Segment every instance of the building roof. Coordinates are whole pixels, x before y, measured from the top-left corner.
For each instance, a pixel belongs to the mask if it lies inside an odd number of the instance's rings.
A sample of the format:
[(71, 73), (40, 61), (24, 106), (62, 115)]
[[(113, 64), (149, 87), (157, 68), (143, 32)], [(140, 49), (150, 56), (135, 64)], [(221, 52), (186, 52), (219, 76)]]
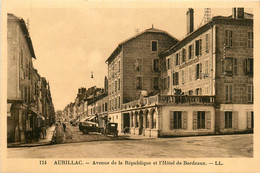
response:
[(147, 29), (142, 32), (141, 32), (137, 34), (132, 37), (129, 38), (124, 41), (119, 43), (117, 47), (112, 53), (106, 61), (107, 62), (114, 58), (121, 50), (123, 45), (128, 42), (146, 33), (160, 33), (165, 34), (174, 39), (178, 41), (179, 41), (179, 40), (167, 32), (162, 30), (158, 29), (152, 27), (152, 28)]
[(184, 46), (192, 40), (203, 33), (210, 29), (212, 25), (217, 24), (215, 23), (223, 21), (228, 22), (232, 22), (232, 23), (237, 21), (238, 22), (249, 22), (253, 24), (253, 15), (249, 13), (245, 13), (245, 15), (244, 19), (235, 19), (231, 17), (233, 16), (224, 17), (226, 16), (216, 16), (212, 18), (209, 22), (203, 25), (189, 34), (184, 38), (176, 44), (169, 49), (163, 52), (158, 56), (160, 57), (164, 57), (168, 56), (182, 48)]
[(17, 20), (18, 20), (18, 21), (20, 25), (25, 38), (27, 43), (32, 57), (36, 59), (35, 53), (33, 47), (29, 32), (24, 20), (21, 18), (14, 15), (10, 13), (8, 13), (8, 19), (12, 18), (11, 17)]

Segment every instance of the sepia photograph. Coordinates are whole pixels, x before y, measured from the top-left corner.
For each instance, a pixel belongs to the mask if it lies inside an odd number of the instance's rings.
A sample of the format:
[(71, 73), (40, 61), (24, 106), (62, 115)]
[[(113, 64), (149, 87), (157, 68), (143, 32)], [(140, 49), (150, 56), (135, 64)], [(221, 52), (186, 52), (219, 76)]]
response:
[[(78, 1), (74, 3), (67, 1), (46, 2), (34, 0), (21, 2), (11, 0), (0, 13), (5, 23), (1, 25), (1, 68), (1, 99), (1, 124), (1, 137), (4, 160), (10, 166), (4, 170), (8, 173), (18, 169), (11, 168), (11, 160), (32, 161), (28, 169), (21, 169), (21, 172), (32, 171), (35, 166), (39, 172), (48, 172), (40, 168), (58, 166), (63, 169), (65, 165), (74, 172), (81, 172), (71, 167), (90, 167), (98, 172), (108, 166), (127, 167), (144, 172), (146, 168), (152, 169), (157, 165), (156, 172), (171, 171), (176, 167), (181, 167), (180, 173), (194, 167), (204, 166), (211, 172), (222, 172), (216, 168), (227, 166), (235, 167), (231, 159), (245, 159), (247, 164), (249, 158), (256, 164), (255, 140), (254, 77), (254, 50), (256, 29), (255, 24), (256, 10), (253, 5), (239, 5), (235, 3), (223, 6), (188, 4), (178, 6), (174, 3), (146, 3), (142, 6), (127, 3)], [(246, 171), (241, 164), (241, 172), (255, 172), (257, 165)]]

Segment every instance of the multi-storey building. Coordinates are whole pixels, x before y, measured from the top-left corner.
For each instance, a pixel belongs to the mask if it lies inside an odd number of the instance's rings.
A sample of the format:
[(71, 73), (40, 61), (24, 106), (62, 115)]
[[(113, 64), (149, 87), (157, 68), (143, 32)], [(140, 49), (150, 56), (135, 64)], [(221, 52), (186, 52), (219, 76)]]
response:
[[(27, 112), (27, 107), (31, 97), (30, 96), (30, 78), (31, 80), (30, 70), (32, 67), (32, 58), (36, 58), (30, 37), (25, 23), (23, 19), (17, 17), (11, 14), (8, 14), (8, 20), (7, 25), (8, 31), (7, 35), (8, 51), (8, 59), (7, 63), (8, 67), (7, 78), (7, 89), (8, 122), (8, 142), (25, 141), (25, 132), (29, 127), (24, 123), (30, 120), (28, 116), (26, 116)], [(22, 120), (25, 119), (25, 121)]]
[(160, 54), (160, 94), (152, 97), (142, 97), (138, 100), (123, 104), (121, 113), (130, 115), (130, 132), (135, 135), (156, 136), (200, 135), (205, 134), (227, 133), (250, 132), (253, 130), (254, 119), (253, 114), (253, 15), (244, 12), (243, 8), (234, 8), (232, 15), (227, 17), (221, 16), (213, 17), (210, 21), (193, 31), (193, 10), (189, 9), (187, 13), (187, 36), (169, 49)]
[(178, 40), (166, 32), (161, 30), (156, 29), (152, 27), (134, 36), (119, 44), (106, 61), (108, 65), (108, 95), (109, 103), (108, 107), (109, 111), (109, 118), (113, 121), (119, 123), (119, 130), (121, 131), (124, 127), (129, 126), (129, 120), (129, 116), (126, 115), (125, 120), (125, 126), (121, 123), (123, 118), (120, 111), (122, 104), (139, 98), (140, 91), (145, 90), (148, 94), (153, 95), (159, 93), (159, 60), (158, 55), (162, 52), (168, 49), (172, 46), (178, 42)]
[[(210, 95), (215, 97), (215, 112), (207, 115), (207, 109), (189, 112), (187, 118), (192, 122), (194, 127), (189, 127), (192, 129), (205, 128), (210, 115), (215, 113), (215, 117), (211, 116), (215, 121), (215, 132), (232, 132), (248, 130), (252, 130), (253, 118), (253, 29), (253, 15), (245, 13), (243, 8), (233, 8), (233, 15), (228, 17), (218, 16), (212, 18), (212, 20), (194, 31), (191, 30), (185, 38), (166, 52), (162, 53), (162, 61), (165, 61), (168, 67), (167, 73), (168, 83), (164, 89), (170, 94), (174, 94), (176, 90), (181, 90), (182, 94), (187, 95), (199, 95), (206, 96)], [(192, 19), (193, 10), (189, 9), (187, 13), (187, 17)], [(193, 21), (189, 20), (191, 25), (193, 25)]]
[[(45, 112), (44, 111), (45, 109), (49, 109), (49, 107), (46, 107), (42, 100), (48, 96), (43, 96), (42, 78), (40, 76), (37, 71), (33, 66), (32, 58), (36, 59), (31, 39), (26, 25), (23, 19), (16, 16), (12, 14), (8, 14), (7, 19), (7, 32), (8, 54), (7, 63), (8, 67), (7, 76), (7, 135), (7, 142), (25, 142), (37, 138), (36, 129), (42, 127), (40, 126), (45, 125), (43, 116)], [(54, 116), (54, 109), (51, 98), (49, 89), (48, 88), (49, 98), (49, 102), (51, 106), (49, 111), (51, 113), (49, 114)], [(51, 119), (54, 118), (51, 115)]]

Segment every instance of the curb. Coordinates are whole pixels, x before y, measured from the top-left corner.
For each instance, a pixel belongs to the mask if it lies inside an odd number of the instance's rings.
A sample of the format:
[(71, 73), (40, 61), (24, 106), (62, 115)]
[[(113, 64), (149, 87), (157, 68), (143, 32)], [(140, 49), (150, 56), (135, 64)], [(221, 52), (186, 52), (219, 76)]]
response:
[(38, 144), (27, 144), (29, 145), (26, 144), (22, 145), (24, 144), (18, 145), (10, 145), (8, 146), (7, 144), (7, 148), (15, 148), (30, 147), (34, 147), (43, 146), (52, 145), (52, 143), (50, 142), (46, 143)]

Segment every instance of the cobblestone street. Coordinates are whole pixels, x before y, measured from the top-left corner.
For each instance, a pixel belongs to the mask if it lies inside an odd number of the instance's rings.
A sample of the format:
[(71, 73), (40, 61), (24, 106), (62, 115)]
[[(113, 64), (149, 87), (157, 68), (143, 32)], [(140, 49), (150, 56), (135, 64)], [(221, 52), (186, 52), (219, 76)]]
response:
[(80, 131), (78, 126), (73, 126), (69, 124), (66, 124), (66, 128), (65, 137), (64, 143), (69, 143), (82, 142), (99, 141), (117, 140), (121, 140), (126, 138), (123, 136), (116, 137), (116, 138), (112, 136), (107, 136), (101, 135), (100, 133), (92, 132), (88, 133), (90, 134), (84, 134)]
[(189, 158), (187, 157), (198, 158), (207, 157), (212, 158), (216, 157), (225, 158), (229, 158), (233, 157), (237, 158), (246, 157), (253, 157), (253, 134), (237, 135), (205, 136), (190, 137), (168, 138), (144, 139), (108, 141), (93, 141), (93, 140), (98, 138), (107, 140), (112, 139), (97, 134), (85, 135), (81, 135), (79, 131), (73, 135), (72, 139), (78, 137), (78, 141), (82, 140), (94, 142), (88, 142), (72, 143), (26, 148), (9, 148), (7, 153), (9, 158)]

